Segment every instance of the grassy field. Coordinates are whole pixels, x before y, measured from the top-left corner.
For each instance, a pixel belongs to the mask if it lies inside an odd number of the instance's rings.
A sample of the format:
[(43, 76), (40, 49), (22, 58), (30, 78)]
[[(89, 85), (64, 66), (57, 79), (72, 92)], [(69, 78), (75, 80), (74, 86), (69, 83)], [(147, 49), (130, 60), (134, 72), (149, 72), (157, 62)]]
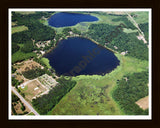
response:
[(123, 28), (123, 32), (127, 33), (131, 33), (138, 32), (138, 30), (137, 29), (133, 30), (131, 29)]
[(20, 52), (22, 51), (20, 50), (23, 46), (25, 44), (17, 44), (21, 47), (20, 48), (17, 52), (12, 55), (12, 63), (14, 63), (18, 61), (25, 60), (26, 60), (32, 57), (36, 57), (37, 56), (36, 53), (33, 52), (27, 53)]
[(41, 57), (41, 61), (49, 68), (51, 68), (50, 63), (49, 65), (49, 60), (47, 58), (43, 57), (42, 59)]
[(133, 18), (138, 24), (143, 23), (150, 22), (148, 21), (149, 19), (149, 13), (147, 12), (132, 12), (131, 14), (137, 15), (138, 16)]
[(23, 31), (28, 30), (28, 27), (27, 27), (23, 25), (23, 26), (12, 27), (12, 35), (14, 33)]
[(62, 99), (49, 113), (48, 111), (48, 115), (123, 115), (124, 113), (120, 110), (118, 105), (117, 104), (112, 98), (112, 91), (116, 85), (116, 81), (121, 79), (125, 75), (129, 73), (140, 72), (145, 70), (148, 66), (148, 61), (143, 61), (133, 58), (125, 56), (119, 55), (121, 54), (116, 54), (116, 55), (120, 61), (120, 66), (118, 66), (115, 70), (110, 73), (105, 75), (106, 76), (100, 76), (96, 75), (90, 76), (80, 75), (82, 76), (72, 77), (74, 78), (72, 79), (77, 81), (77, 85), (64, 97)]
[(20, 51), (18, 51), (12, 55), (12, 63), (16, 63), (15, 62), (28, 59), (32, 57), (36, 57), (36, 53), (30, 52), (32, 53), (24, 53), (19, 50)]
[(16, 11), (16, 13), (19, 13), (25, 15), (30, 14), (34, 14), (36, 12), (34, 11)]

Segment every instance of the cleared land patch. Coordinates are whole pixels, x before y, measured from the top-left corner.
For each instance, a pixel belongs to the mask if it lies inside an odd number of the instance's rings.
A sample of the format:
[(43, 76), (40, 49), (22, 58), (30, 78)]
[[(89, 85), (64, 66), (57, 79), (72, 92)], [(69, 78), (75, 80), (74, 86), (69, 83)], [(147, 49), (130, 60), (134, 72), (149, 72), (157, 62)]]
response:
[(19, 63), (14, 64), (14, 68), (16, 68), (18, 73), (21, 73), (32, 69), (39, 68), (43, 69), (44, 67), (40, 65), (40, 64), (36, 62), (31, 59), (32, 60), (28, 60), (21, 62), (17, 62)]
[(27, 27), (23, 25), (23, 26), (12, 27), (12, 35), (14, 33), (23, 31), (28, 30), (28, 27)]
[(38, 80), (34, 80), (30, 82), (26, 85), (25, 84), (25, 88), (23, 90), (21, 87), (21, 92), (25, 94), (25, 99), (30, 102), (31, 102), (33, 98), (35, 98), (41, 94), (42, 93), (46, 91), (46, 88), (41, 85), (40, 82), (36, 81)]
[(48, 90), (51, 89), (57, 85), (58, 83), (54, 78), (53, 80), (52, 76), (49, 76), (46, 74), (43, 75), (38, 78), (38, 79)]
[(143, 98), (142, 98), (135, 103), (138, 105), (140, 105), (138, 106), (144, 110), (148, 109), (149, 107), (149, 97), (148, 96)]

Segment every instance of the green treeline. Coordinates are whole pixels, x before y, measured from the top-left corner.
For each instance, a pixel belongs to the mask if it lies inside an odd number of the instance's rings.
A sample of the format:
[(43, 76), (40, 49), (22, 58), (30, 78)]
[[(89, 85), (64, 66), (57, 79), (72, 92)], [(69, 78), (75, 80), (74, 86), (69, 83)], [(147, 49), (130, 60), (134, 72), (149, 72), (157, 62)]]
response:
[[(148, 71), (144, 71), (146, 72), (135, 73), (131, 75), (129, 75), (117, 82), (117, 88), (113, 91), (112, 96), (119, 105), (123, 112), (128, 115), (146, 115), (148, 114), (148, 110), (143, 110), (136, 104), (134, 103), (137, 101), (141, 98), (142, 98), (148, 95), (148, 85), (147, 87), (148, 81)], [(126, 81), (126, 77), (128, 80), (129, 81)]]
[(57, 80), (59, 83), (59, 85), (58, 85), (49, 91), (49, 93), (38, 98), (34, 99), (33, 99), (32, 103), (33, 105), (39, 113), (43, 115), (50, 111), (62, 98), (64, 96), (77, 84), (75, 83), (77, 82), (73, 81), (68, 80), (68, 81), (61, 78)]
[[(148, 60), (148, 49), (146, 44), (144, 44), (142, 40), (138, 40), (137, 38), (138, 34), (137, 32), (133, 33), (127, 33), (123, 32), (123, 30), (124, 26), (122, 25), (118, 29), (118, 26), (113, 26), (106, 24), (93, 24), (89, 26), (89, 30), (86, 34), (88, 37), (93, 39), (103, 45), (108, 45), (106, 46), (119, 52), (129, 51), (128, 52), (126, 55), (134, 57), (140, 59), (144, 60)], [(118, 47), (118, 49), (114, 49), (114, 46)]]
[(142, 32), (144, 32), (145, 38), (147, 41), (148, 43), (149, 39), (149, 24), (147, 23), (142, 23), (144, 24), (139, 24), (139, 26)]
[(37, 68), (33, 69), (26, 71), (21, 74), (23, 74), (25, 78), (29, 79), (33, 79), (38, 77), (46, 73), (46, 70), (44, 69)]
[[(39, 18), (40, 20), (42, 16), (47, 16), (47, 17), (51, 15), (51, 13), (47, 12), (38, 12), (34, 14), (23, 15), (18, 13), (14, 13), (13, 11), (12, 16), (12, 21), (15, 22), (16, 20), (18, 26), (19, 25), (24, 25), (28, 27), (28, 30), (12, 34), (12, 42), (16, 43), (17, 44), (24, 44), (23, 48), (21, 50), (22, 52), (27, 53), (32, 52), (34, 49), (33, 39), (36, 43), (38, 41), (53, 40), (55, 36), (55, 30), (52, 28), (48, 26), (46, 26), (39, 22)], [(15, 49), (13, 52), (14, 54), (14, 51), (18, 51), (16, 50), (18, 49), (16, 45), (14, 45)]]
[(16, 43), (12, 42), (12, 54), (13, 54), (19, 50), (20, 48)]

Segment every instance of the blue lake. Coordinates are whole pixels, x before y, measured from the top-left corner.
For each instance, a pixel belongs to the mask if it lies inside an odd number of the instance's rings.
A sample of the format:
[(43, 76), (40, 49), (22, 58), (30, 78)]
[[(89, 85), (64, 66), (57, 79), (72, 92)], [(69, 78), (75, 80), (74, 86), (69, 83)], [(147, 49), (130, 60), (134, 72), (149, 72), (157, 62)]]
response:
[(48, 19), (48, 22), (50, 26), (57, 27), (57, 28), (60, 27), (73, 26), (77, 24), (77, 23), (84, 22), (91, 22), (99, 20), (97, 19), (99, 18), (90, 15), (84, 14), (73, 13), (59, 12), (61, 13), (57, 13), (52, 16)]
[(112, 51), (108, 50), (105, 48), (101, 47), (90, 40), (85, 38), (77, 37), (72, 37), (65, 40), (61, 40), (58, 44), (55, 49), (52, 50), (52, 51), (45, 55), (45, 57), (49, 59), (50, 63), (51, 66), (56, 70), (56, 74), (59, 75), (75, 76), (80, 75), (95, 75), (93, 74), (103, 75), (110, 72), (114, 69), (119, 65), (119, 61)]

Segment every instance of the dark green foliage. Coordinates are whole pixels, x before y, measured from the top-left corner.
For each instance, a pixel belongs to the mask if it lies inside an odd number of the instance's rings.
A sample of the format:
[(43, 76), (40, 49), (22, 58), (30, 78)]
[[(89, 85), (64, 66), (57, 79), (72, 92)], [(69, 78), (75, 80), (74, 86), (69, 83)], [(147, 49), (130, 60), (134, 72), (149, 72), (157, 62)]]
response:
[(68, 36), (70, 31), (72, 31), (71, 28), (64, 28), (62, 32), (64, 35), (64, 36)]
[(21, 110), (24, 111), (25, 109), (25, 107), (23, 103), (21, 102), (20, 101), (21, 105)]
[(12, 54), (18, 51), (20, 47), (15, 43), (12, 43)]
[(17, 114), (14, 108), (14, 105), (12, 103), (12, 111), (14, 115), (18, 115)]
[(32, 52), (34, 49), (33, 43), (30, 39), (30, 41), (27, 41), (21, 49), (22, 52), (27, 53)]
[(13, 92), (12, 94), (12, 102), (18, 102), (16, 101), (20, 100)]
[(123, 110), (125, 114), (130, 115), (146, 115), (148, 114), (148, 110), (145, 111), (143, 110), (137, 105), (134, 103), (137, 101), (141, 98), (142, 98), (148, 95), (148, 85), (147, 87), (148, 81), (148, 72), (146, 71), (147, 72), (136, 73), (127, 76), (128, 80), (127, 82), (124, 78), (122, 79), (118, 82), (116, 83), (118, 84), (117, 87), (114, 91), (112, 95), (113, 97), (119, 105), (122, 110)]
[(18, 44), (23, 44), (27, 42), (27, 41), (31, 41), (31, 36), (32, 38), (30, 31), (28, 30), (26, 31), (24, 31), (12, 34), (12, 42), (15, 42), (16, 44), (20, 43)]
[(18, 86), (20, 83), (18, 80), (13, 77), (12, 78), (12, 85), (14, 86)]
[(45, 74), (45, 70), (43, 69), (37, 68), (35, 69), (29, 70), (22, 73), (23, 74), (25, 78), (29, 79), (33, 79), (42, 75)]
[(15, 73), (16, 69), (16, 67), (15, 69), (12, 65), (12, 73)]
[[(35, 14), (31, 14), (23, 15), (18, 13), (14, 13), (13, 11), (12, 16), (12, 21), (17, 21), (17, 25), (24, 25), (29, 28), (28, 29), (27, 31), (24, 31), (12, 34), (12, 42), (14, 42), (16, 44), (24, 44), (24, 46), (21, 50), (22, 52), (27, 53), (32, 52), (34, 49), (33, 40), (38, 41), (53, 40), (55, 36), (55, 30), (48, 26), (46, 26), (40, 23), (39, 20), (40, 19), (43, 17), (41, 16), (48, 17), (51, 15), (51, 12), (36, 12)], [(14, 49), (13, 53), (17, 51), (18, 51), (18, 49), (17, 45), (14, 45)], [(48, 49), (47, 47), (46, 49)]]
[(79, 34), (80, 35), (82, 33), (75, 28), (73, 28), (72, 32), (75, 34)]
[(75, 81), (71, 81), (60, 78), (58, 81), (59, 83), (59, 85), (58, 85), (52, 89), (50, 90), (49, 94), (44, 95), (38, 98), (33, 100), (32, 102), (33, 106), (37, 109), (39, 113), (45, 115), (43, 114), (47, 114), (47, 112), (51, 110), (62, 98), (64, 96), (76, 85), (76, 82)]
[(149, 24), (147, 23), (143, 23), (145, 24), (139, 24), (139, 26), (141, 30), (144, 34), (145, 35), (145, 39), (146, 39), (148, 43), (149, 39)]
[(38, 41), (53, 40), (55, 36), (55, 30), (49, 27), (42, 24), (37, 21), (37, 22), (27, 25), (27, 27), (28, 27), (31, 34), (32, 38), (33, 39), (37, 41)]
[(119, 26), (113, 26), (106, 24), (92, 24), (91, 26), (90, 24), (89, 30), (86, 34), (88, 37), (93, 39), (103, 45), (107, 44), (107, 47), (114, 49), (114, 46), (116, 46), (119, 48), (115, 50), (121, 53), (121, 52), (128, 51), (127, 55), (130, 56), (135, 57), (139, 59), (146, 60), (148, 60), (148, 49), (146, 44), (144, 44), (142, 40), (138, 40), (136, 36), (139, 34), (137, 33), (130, 33), (128, 34), (123, 32), (123, 30), (124, 26), (122, 24), (119, 28)]

